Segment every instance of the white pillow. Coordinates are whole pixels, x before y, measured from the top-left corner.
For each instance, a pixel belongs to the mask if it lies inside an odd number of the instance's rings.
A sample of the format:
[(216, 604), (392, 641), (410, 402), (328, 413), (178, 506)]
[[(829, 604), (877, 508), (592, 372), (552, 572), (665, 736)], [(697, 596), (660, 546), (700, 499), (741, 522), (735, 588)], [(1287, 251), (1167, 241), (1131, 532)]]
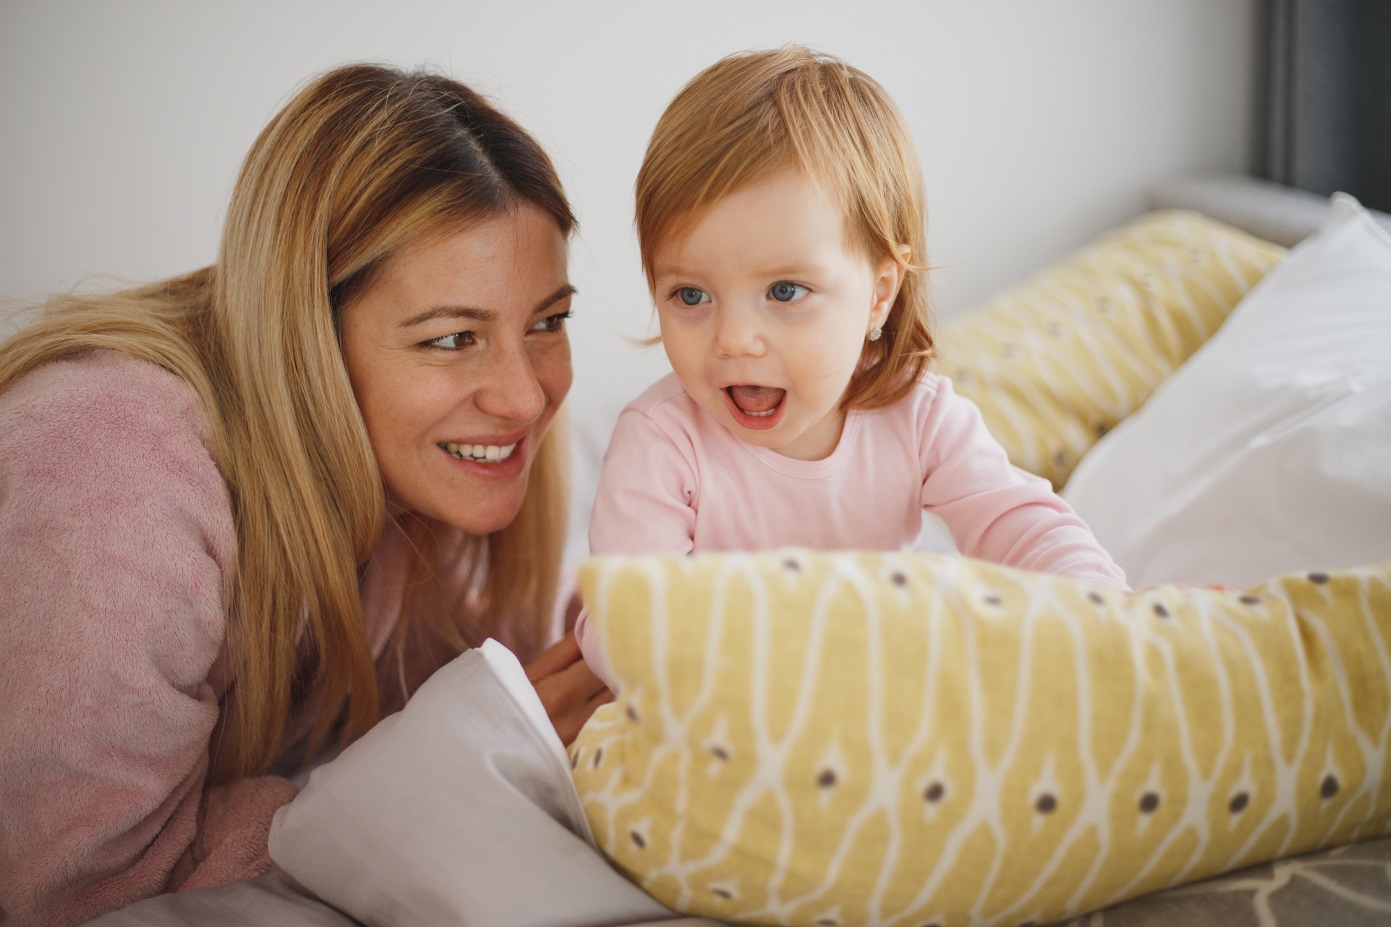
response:
[(1350, 195), (1335, 194), (1322, 228), (1299, 245), (1251, 291), (1214, 336), (1156, 390), (1144, 406), (1099, 442), (1081, 462), (1062, 493), (1139, 588), (1159, 583), (1204, 583), (1242, 586), (1295, 570), (1337, 568), (1391, 560), (1391, 238)]

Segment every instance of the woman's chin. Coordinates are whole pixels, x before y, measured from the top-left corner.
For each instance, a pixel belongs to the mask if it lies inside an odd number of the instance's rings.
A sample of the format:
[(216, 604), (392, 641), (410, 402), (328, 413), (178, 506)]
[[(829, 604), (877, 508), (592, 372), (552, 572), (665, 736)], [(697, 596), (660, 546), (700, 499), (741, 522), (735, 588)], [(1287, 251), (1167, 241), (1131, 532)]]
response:
[[(464, 500), (457, 497), (443, 499), (435, 498), (420, 500), (415, 504), (404, 503), (399, 497), (393, 495), (390, 500), (392, 516), (403, 523), (423, 518), (458, 530), (466, 534), (480, 536), (499, 531), (511, 524), (520, 512), (525, 496), (524, 492), (489, 492), (474, 494)], [(525, 488), (525, 480), (521, 485)]]
[(437, 520), (470, 535), (481, 536), (500, 531), (514, 522), (521, 509), (523, 498), (520, 496), (514, 500), (502, 500), (490, 501), (466, 508), (456, 506), (444, 510)]

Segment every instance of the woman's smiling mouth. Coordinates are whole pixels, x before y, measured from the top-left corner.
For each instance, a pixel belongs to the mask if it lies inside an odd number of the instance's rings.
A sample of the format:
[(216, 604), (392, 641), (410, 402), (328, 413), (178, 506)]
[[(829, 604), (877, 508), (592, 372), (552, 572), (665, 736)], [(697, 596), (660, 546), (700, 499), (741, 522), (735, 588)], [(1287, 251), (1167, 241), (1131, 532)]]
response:
[(463, 444), (445, 443), (438, 445), (457, 459), (479, 462), (498, 462), (510, 458), (517, 447), (517, 442), (505, 445)]
[(524, 435), (513, 438), (500, 436), (491, 442), (478, 443), (468, 442), (438, 442), (437, 447), (450, 458), (448, 466), (472, 477), (489, 481), (514, 479), (527, 470), (530, 444), (529, 437)]

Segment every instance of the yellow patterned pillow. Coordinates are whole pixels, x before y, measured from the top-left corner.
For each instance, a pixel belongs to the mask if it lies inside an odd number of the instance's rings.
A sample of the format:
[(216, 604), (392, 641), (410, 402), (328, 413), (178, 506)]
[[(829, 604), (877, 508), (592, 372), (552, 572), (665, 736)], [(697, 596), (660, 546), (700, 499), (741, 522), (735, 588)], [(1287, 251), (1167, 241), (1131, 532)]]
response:
[(1143, 404), (1155, 387), (1214, 333), (1245, 294), (1284, 255), (1286, 250), (1191, 211), (1167, 211), (1149, 214), (1113, 232), (1063, 262), (948, 323), (941, 334), (941, 356), (934, 368), (952, 379), (957, 390), (980, 406), (985, 422), (1016, 465), (1048, 478), (1060, 489), (1081, 456), (1103, 434)]
[(583, 568), (583, 591), (621, 690), (616, 703), (601, 708), (571, 748), (573, 774), (597, 842), (619, 868), (658, 899), (680, 911), (742, 922), (806, 926), (1043, 923), (1233, 868), (1389, 832), (1391, 800), (1383, 772), (1391, 758), (1391, 565), (1327, 574), (1290, 575), (1240, 591), (1166, 587), (1128, 594), (948, 555), (786, 551), (595, 559)]

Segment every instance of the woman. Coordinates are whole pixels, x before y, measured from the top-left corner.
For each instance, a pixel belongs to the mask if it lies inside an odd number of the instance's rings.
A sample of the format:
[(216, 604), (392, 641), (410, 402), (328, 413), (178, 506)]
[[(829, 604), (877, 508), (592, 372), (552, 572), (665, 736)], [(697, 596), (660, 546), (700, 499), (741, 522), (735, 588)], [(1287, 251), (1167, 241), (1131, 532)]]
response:
[[(216, 264), (185, 276), (104, 297), (64, 297), (0, 351), (0, 702), (0, 923), (74, 924), (142, 897), (249, 877), (267, 870), (266, 833), (272, 812), (295, 794), (284, 774), (362, 734), (447, 660), (492, 635), (526, 660), (537, 657), (555, 592), (565, 509), (563, 436), (550, 427), (570, 384), (566, 240), (575, 223), (551, 163), (530, 136), (466, 87), (439, 77), (355, 65), (330, 72), (299, 93), (257, 138), (235, 187)], [(527, 668), (563, 741), (608, 695), (565, 638)]]

